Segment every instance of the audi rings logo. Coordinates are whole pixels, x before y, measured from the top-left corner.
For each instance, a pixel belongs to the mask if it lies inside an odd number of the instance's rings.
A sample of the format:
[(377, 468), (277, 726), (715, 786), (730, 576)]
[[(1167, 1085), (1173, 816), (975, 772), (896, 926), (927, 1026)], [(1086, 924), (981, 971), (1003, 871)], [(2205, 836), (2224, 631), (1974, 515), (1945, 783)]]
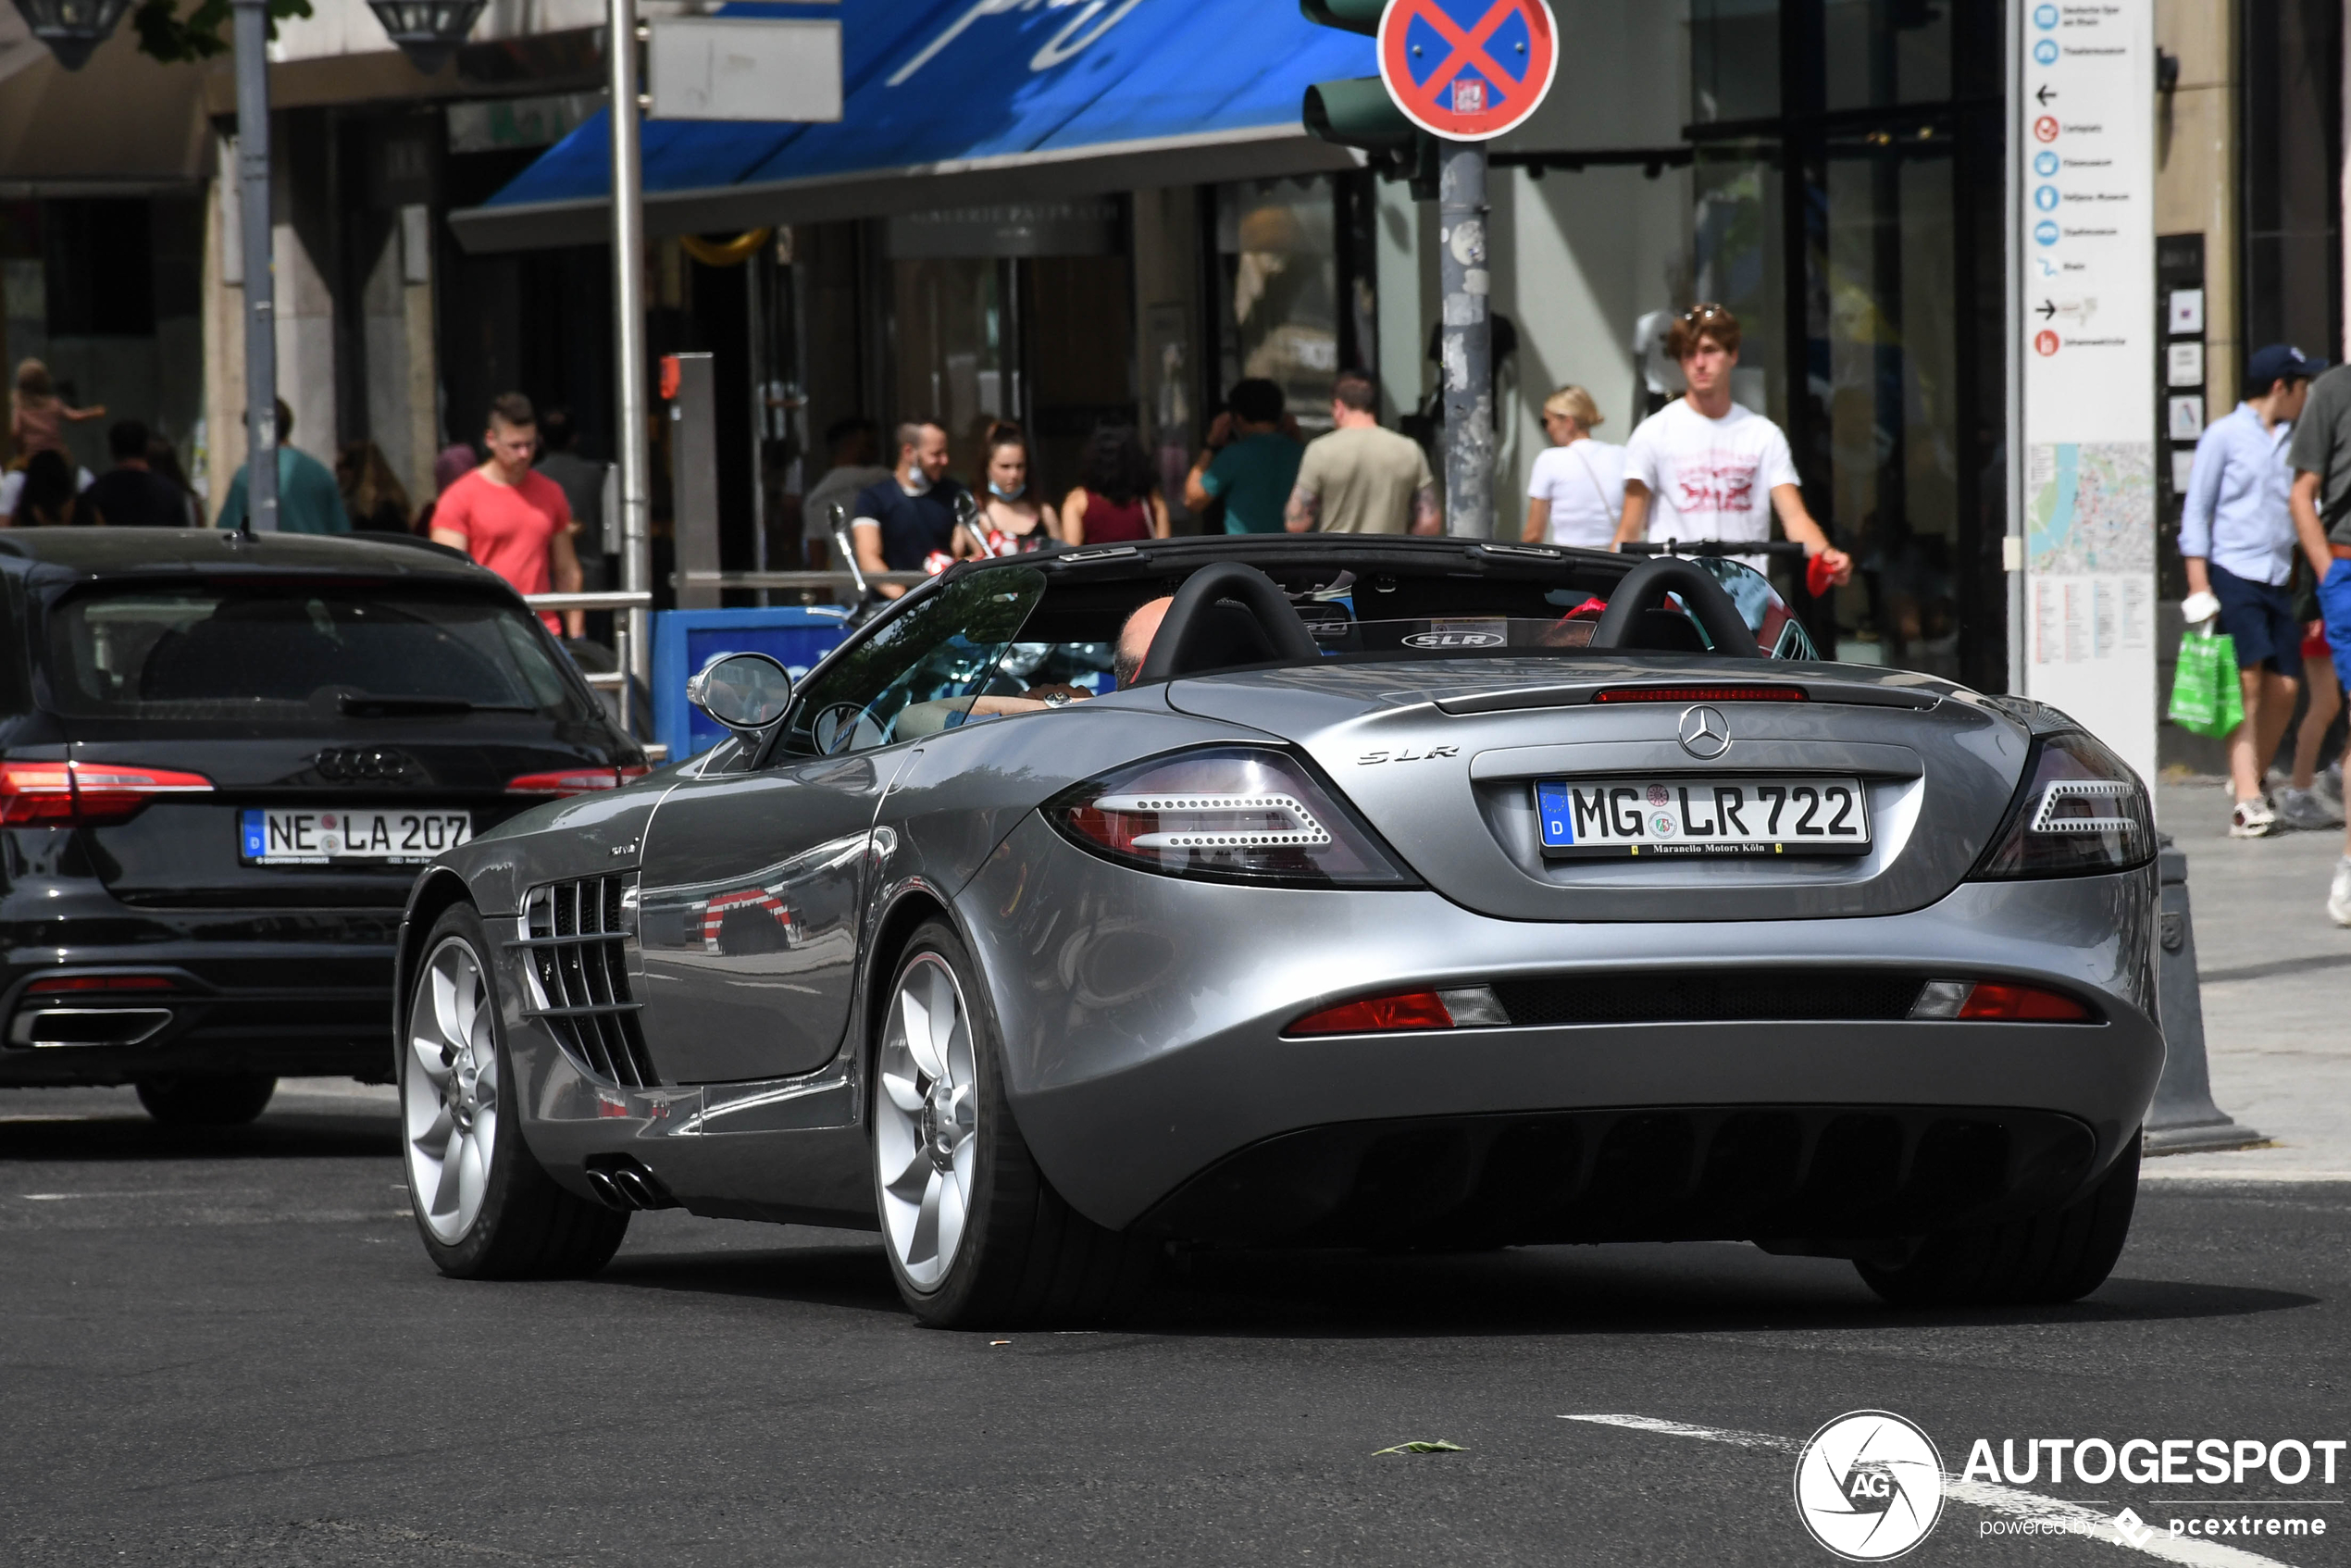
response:
[(383, 748), (333, 748), (317, 753), (313, 761), (318, 776), (330, 782), (391, 782), (404, 779), (417, 768), (413, 759), (401, 751)]
[(1943, 1473), (1938, 1451), (1924, 1432), (1908, 1420), (1885, 1411), (1850, 1412), (1825, 1425), (1805, 1443), (1798, 1457), (1794, 1489), (1798, 1516), (1813, 1537), (1831, 1553), (1851, 1562), (1874, 1562), (1898, 1558), (1922, 1541), (1937, 1523), (1943, 1502)]
[(1715, 707), (1700, 705), (1686, 709), (1681, 716), (1678, 730), (1679, 742), (1686, 753), (1702, 761), (1710, 761), (1720, 757), (1727, 751), (1731, 739), (1725, 717)]

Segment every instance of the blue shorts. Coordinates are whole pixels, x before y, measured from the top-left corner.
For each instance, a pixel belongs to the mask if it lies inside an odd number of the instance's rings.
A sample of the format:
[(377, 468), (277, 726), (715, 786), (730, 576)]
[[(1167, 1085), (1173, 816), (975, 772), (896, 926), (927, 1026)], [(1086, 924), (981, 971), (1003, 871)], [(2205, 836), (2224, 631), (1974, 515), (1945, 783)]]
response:
[(2233, 638), (2239, 668), (2249, 670), (2265, 665), (2286, 677), (2298, 679), (2302, 673), (2302, 627), (2295, 617), (2292, 597), (2287, 588), (2239, 578), (2214, 564), (2207, 567), (2212, 591), (2220, 601), (2219, 628)]
[(2326, 637), (2332, 653), (2338, 678), (2351, 678), (2351, 559), (2336, 558), (2317, 591)]

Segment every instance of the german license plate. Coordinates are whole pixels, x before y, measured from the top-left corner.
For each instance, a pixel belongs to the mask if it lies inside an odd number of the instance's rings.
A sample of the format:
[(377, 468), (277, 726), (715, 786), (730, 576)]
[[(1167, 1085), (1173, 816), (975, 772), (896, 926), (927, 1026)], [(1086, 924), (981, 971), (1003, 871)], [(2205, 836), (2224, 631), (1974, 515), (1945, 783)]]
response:
[(1866, 794), (1856, 778), (1817, 777), (1693, 778), (1680, 778), (1540, 780), (1534, 787), (1545, 856), (1555, 858), (1625, 858), (1640, 856), (1846, 854), (1866, 852), (1871, 837)]
[(422, 864), (471, 838), (469, 812), (396, 810), (267, 810), (254, 808), (242, 812), (241, 859), (250, 865), (316, 865), (357, 862), (386, 864)]

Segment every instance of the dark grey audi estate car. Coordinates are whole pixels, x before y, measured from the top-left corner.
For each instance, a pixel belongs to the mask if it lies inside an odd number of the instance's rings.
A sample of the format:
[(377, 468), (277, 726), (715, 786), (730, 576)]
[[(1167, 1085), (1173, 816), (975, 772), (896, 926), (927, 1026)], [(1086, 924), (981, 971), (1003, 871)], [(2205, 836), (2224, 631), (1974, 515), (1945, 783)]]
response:
[(388, 1076), (382, 1042), (402, 904), (418, 866), (539, 801), (616, 786), (644, 772), (642, 750), (616, 728), (554, 639), (503, 581), (449, 552), (401, 539), (333, 539), (206, 530), (16, 529), (0, 539), (0, 1086), (135, 1083), (148, 1111), (166, 1122), (233, 1123), (259, 1114), (280, 1075)]

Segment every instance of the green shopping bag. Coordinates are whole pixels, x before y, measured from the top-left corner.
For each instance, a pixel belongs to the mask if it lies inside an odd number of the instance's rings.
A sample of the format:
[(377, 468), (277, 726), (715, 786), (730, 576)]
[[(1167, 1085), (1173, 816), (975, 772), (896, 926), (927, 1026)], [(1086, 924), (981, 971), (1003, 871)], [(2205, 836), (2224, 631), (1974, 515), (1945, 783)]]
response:
[(2215, 738), (2226, 736), (2243, 721), (2243, 697), (2233, 637), (2215, 633), (2208, 626), (2204, 629), (2189, 628), (2181, 643), (2169, 711), (2170, 721), (2193, 732)]

